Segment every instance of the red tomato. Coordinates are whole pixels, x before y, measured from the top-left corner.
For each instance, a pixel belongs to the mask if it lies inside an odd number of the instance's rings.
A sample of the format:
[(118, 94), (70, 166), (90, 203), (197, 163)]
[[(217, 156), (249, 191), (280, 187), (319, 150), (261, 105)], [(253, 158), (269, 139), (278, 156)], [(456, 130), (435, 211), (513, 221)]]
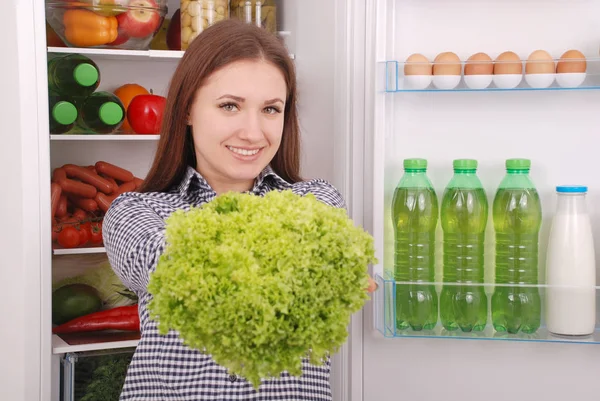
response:
[(78, 230), (75, 227), (67, 226), (62, 229), (58, 235), (58, 242), (62, 247), (67, 248), (73, 248), (79, 245), (80, 238)]
[(166, 103), (166, 97), (150, 94), (148, 95), (138, 95), (133, 98), (127, 109), (127, 119), (133, 130), (138, 134), (160, 134), (164, 111)]
[(84, 224), (79, 227), (79, 246), (83, 246), (83, 245), (87, 244), (90, 239), (91, 236), (91, 232), (90, 227)]
[(95, 244), (99, 244), (103, 242), (102, 235), (102, 222), (93, 222), (89, 224), (91, 229), (90, 236), (91, 242)]
[(77, 219), (79, 221), (83, 221), (87, 219), (87, 213), (83, 210), (79, 208), (76, 208), (73, 214), (73, 218)]

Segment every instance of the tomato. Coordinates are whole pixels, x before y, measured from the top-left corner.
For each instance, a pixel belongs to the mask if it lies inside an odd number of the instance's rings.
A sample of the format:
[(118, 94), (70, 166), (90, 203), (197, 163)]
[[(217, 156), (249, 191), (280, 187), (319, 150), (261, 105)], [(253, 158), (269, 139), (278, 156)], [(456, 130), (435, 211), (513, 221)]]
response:
[(58, 235), (58, 242), (62, 247), (67, 248), (73, 248), (79, 245), (80, 237), (78, 230), (75, 227), (67, 226), (62, 228), (62, 229)]
[(74, 218), (81, 222), (81, 221), (85, 221), (87, 218), (87, 213), (83, 210), (79, 208), (76, 208), (73, 214), (73, 218)]
[(79, 227), (79, 246), (83, 246), (83, 245), (87, 244), (90, 239), (91, 235), (91, 231), (89, 226), (88, 226), (84, 224)]
[(131, 101), (127, 110), (127, 118), (134, 131), (138, 134), (160, 134), (164, 111), (166, 103), (166, 98), (156, 95), (151, 94), (147, 95), (136, 95)]
[(95, 244), (99, 244), (103, 242), (102, 235), (102, 222), (93, 222), (89, 224), (91, 229), (90, 236), (91, 242)]

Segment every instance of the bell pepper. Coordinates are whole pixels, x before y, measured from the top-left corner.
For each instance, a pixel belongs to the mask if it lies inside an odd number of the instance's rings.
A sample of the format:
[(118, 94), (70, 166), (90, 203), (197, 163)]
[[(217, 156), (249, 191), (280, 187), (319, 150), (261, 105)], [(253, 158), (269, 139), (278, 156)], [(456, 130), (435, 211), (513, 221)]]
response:
[(56, 334), (110, 330), (139, 331), (140, 325), (138, 310), (138, 304), (134, 305), (118, 307), (106, 310), (85, 315), (71, 320), (63, 324), (53, 328), (53, 333)]
[(65, 37), (71, 44), (80, 47), (86, 47), (104, 45), (116, 41), (118, 34), (118, 23), (116, 17), (112, 16), (105, 17), (88, 10), (80, 9), (72, 9), (65, 11), (63, 18), (63, 23), (65, 30)]

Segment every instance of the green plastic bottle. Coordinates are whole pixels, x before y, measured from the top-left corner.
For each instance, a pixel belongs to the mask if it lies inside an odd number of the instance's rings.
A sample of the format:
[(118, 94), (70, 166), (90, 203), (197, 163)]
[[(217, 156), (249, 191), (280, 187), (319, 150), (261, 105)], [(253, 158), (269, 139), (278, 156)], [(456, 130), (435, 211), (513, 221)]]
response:
[(91, 133), (100, 134), (111, 134), (121, 126), (125, 117), (125, 109), (122, 103), (117, 96), (109, 92), (98, 91), (88, 97), (81, 103), (78, 125), (81, 130)]
[[(493, 217), (496, 241), (496, 255), (495, 284), (538, 285), (538, 244), (539, 232), (542, 220), (542, 208), (538, 192), (529, 176), (531, 160), (523, 159), (508, 159), (506, 163), (507, 174), (501, 182), (493, 203)], [(540, 325), (541, 315), (541, 303), (539, 291), (537, 287), (496, 286), (492, 299), (492, 319), (494, 327), (498, 332), (518, 333), (520, 331), (530, 334), (536, 332)]]
[(97, 64), (89, 58), (79, 54), (71, 54), (54, 58), (48, 61), (48, 70), (47, 68), (49, 90), (58, 94), (71, 97), (85, 97), (90, 95), (98, 88), (100, 81), (100, 73)]
[[(405, 159), (404, 164), (405, 172), (394, 192), (392, 211), (395, 241), (394, 277), (396, 281), (408, 282), (412, 284), (396, 284), (396, 330), (404, 330), (410, 327), (414, 330), (430, 330), (436, 326), (438, 319), (438, 297), (433, 283), (435, 272), (435, 234), (438, 218), (438, 198), (426, 173), (427, 161), (423, 159)], [(429, 284), (417, 284), (423, 282)]]
[(49, 95), (49, 106), (50, 134), (62, 134), (71, 130), (74, 126), (77, 119), (78, 113), (77, 109), (73, 102), (68, 98), (63, 97), (57, 94), (50, 92)]
[(477, 161), (469, 159), (460, 159), (453, 162), (454, 174), (444, 192), (441, 210), (441, 220), (444, 238), (443, 249), (443, 279), (444, 283), (440, 298), (440, 316), (443, 327), (450, 331), (460, 329), (465, 332), (482, 331), (487, 324), (487, 296), (482, 285), (484, 281), (484, 243), (488, 214), (488, 203), (486, 194), (476, 173)]

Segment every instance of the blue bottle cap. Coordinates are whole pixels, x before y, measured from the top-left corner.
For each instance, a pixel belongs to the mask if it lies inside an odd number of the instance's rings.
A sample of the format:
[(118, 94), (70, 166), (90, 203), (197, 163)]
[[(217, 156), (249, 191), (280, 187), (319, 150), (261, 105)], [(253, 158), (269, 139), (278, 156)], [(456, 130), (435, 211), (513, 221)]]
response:
[(565, 185), (563, 186), (557, 186), (556, 188), (556, 192), (559, 193), (586, 193), (588, 189), (587, 186), (575, 185)]

